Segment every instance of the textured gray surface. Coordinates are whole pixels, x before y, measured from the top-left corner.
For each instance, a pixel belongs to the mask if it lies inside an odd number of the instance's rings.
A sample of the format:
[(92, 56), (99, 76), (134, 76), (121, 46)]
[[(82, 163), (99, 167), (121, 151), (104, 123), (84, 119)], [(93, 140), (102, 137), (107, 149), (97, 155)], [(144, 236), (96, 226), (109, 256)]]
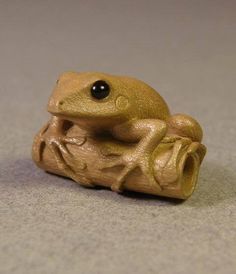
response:
[[(34, 1), (14, 1), (1, 0), (0, 5), (0, 111), (1, 123), (0, 146), (0, 273), (43, 273), (47, 274), (82, 273), (96, 274), (125, 273), (179, 273), (183, 274), (218, 273), (236, 274), (236, 148), (235, 144), (236, 128), (236, 77), (236, 28), (236, 1)], [(208, 153), (202, 167), (197, 190), (188, 201), (181, 203), (155, 197), (130, 194), (123, 197), (107, 190), (88, 190), (68, 180), (47, 174), (35, 167), (30, 158), (30, 151), (33, 136), (48, 118), (44, 108), (58, 74), (67, 70), (85, 71), (91, 70), (130, 75), (142, 79), (160, 91), (169, 104), (173, 112), (185, 112), (197, 118), (205, 129), (204, 143), (208, 146)]]

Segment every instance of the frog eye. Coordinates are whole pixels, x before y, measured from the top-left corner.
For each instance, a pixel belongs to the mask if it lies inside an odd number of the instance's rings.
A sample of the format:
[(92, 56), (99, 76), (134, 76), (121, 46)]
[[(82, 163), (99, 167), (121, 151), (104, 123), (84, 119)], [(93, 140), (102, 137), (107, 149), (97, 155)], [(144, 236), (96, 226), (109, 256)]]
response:
[(106, 98), (109, 94), (110, 92), (110, 88), (108, 84), (104, 81), (103, 80), (99, 80), (97, 81), (92, 85), (91, 90), (91, 95), (95, 98), (99, 100), (102, 99)]

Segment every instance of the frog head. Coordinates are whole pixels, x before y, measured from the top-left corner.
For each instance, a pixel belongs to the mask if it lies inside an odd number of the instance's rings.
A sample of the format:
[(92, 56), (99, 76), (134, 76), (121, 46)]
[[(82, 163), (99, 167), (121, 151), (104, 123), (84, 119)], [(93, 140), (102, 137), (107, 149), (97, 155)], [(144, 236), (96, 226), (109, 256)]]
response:
[(83, 73), (67, 72), (60, 76), (57, 82), (48, 104), (48, 111), (54, 115), (61, 116), (74, 120), (79, 119), (85, 119), (87, 120), (92, 119), (97, 120), (106, 118), (115, 120), (118, 119), (125, 119), (130, 113), (132, 98), (132, 93), (127, 92), (127, 86), (121, 79), (123, 78), (101, 73)]
[(107, 74), (94, 72), (77, 73), (75, 72), (68, 72), (61, 75), (58, 80), (55, 88), (50, 98), (48, 105), (48, 111), (54, 115), (63, 117), (65, 119), (73, 121), (76, 123), (83, 121), (87, 124), (92, 124), (94, 127), (100, 120), (101, 123), (110, 125), (126, 121), (132, 119), (139, 119), (152, 118), (165, 119), (169, 114), (168, 108), (162, 97), (153, 89), (143, 82), (134, 78), (121, 76), (115, 76)]

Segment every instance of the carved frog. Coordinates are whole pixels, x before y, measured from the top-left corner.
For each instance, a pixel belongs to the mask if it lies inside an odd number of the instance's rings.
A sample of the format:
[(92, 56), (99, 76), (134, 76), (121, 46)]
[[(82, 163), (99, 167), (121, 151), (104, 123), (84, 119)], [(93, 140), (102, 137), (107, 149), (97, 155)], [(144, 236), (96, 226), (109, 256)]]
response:
[[(106, 136), (110, 141), (110, 151), (106, 155), (119, 155), (104, 165), (103, 169), (121, 166), (123, 167), (111, 185), (112, 191), (122, 192), (127, 178), (135, 169), (139, 168), (150, 184), (161, 192), (164, 187), (177, 181), (180, 174), (178, 167), (179, 154), (183, 147), (190, 146), (189, 153), (197, 150), (202, 138), (202, 130), (198, 122), (189, 116), (181, 114), (171, 115), (166, 103), (159, 93), (142, 81), (129, 77), (117, 76), (101, 73), (88, 72), (84, 73), (68, 72), (61, 75), (58, 80), (48, 103), (48, 111), (52, 114), (52, 118), (44, 129), (40, 142), (45, 144), (52, 153), (59, 168), (64, 170), (67, 176), (87, 186), (94, 186), (94, 182), (90, 179), (81, 179), (68, 166), (63, 156), (72, 157), (67, 145), (82, 145), (87, 136), (97, 139)], [(159, 168), (162, 172), (155, 172), (153, 165), (153, 152), (162, 142), (174, 144), (169, 155), (159, 162)], [(69, 136), (65, 134), (65, 126), (68, 122), (82, 129), (85, 136)], [(126, 149), (121, 153), (118, 149), (117, 142), (130, 145), (130, 149)], [(200, 160), (204, 157), (205, 149), (201, 145)]]

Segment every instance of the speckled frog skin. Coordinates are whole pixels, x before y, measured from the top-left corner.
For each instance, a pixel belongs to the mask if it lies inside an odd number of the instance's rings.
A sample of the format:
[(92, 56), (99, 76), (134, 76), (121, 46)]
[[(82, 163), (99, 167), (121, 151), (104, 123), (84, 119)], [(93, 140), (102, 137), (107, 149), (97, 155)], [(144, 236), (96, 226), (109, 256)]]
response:
[[(111, 185), (111, 189), (117, 192), (122, 192), (127, 178), (136, 168), (140, 169), (152, 186), (160, 192), (168, 185), (176, 183), (181, 175), (178, 169), (178, 156), (183, 147), (190, 146), (189, 153), (197, 150), (202, 138), (202, 130), (199, 124), (192, 118), (184, 114), (171, 115), (167, 105), (162, 97), (152, 88), (143, 82), (133, 78), (92, 72), (84, 73), (68, 72), (61, 75), (58, 80), (48, 103), (48, 111), (53, 115), (51, 120), (41, 134), (41, 144), (44, 143), (51, 151), (60, 169), (64, 170), (67, 176), (87, 186), (94, 186), (95, 182), (89, 178), (81, 180), (68, 166), (62, 155), (72, 156), (66, 144), (81, 145), (81, 138), (77, 136), (68, 136), (64, 134), (64, 124), (68, 121), (83, 130), (87, 136), (91, 136), (95, 139), (104, 136), (109, 136), (111, 144), (109, 154), (118, 156), (105, 164), (101, 170), (123, 166), (115, 180)], [(162, 172), (156, 172), (153, 160), (153, 154), (159, 143), (174, 143), (171, 154), (155, 163)], [(117, 141), (130, 145), (131, 149), (121, 152), (116, 145)], [(200, 162), (204, 156), (205, 150), (201, 148)]]

